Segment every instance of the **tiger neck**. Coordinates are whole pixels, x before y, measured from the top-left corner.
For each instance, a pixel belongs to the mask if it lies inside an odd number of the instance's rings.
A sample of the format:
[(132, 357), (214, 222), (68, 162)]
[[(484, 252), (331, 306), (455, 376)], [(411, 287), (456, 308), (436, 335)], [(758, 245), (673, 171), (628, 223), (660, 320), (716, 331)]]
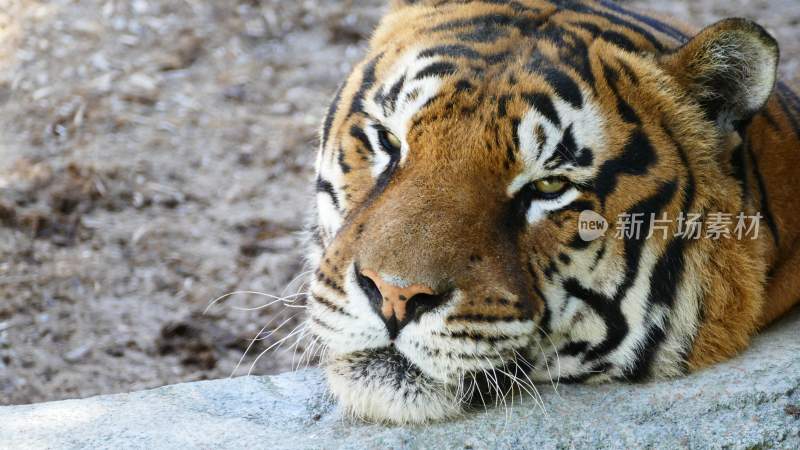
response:
[(733, 152), (731, 161), (734, 175), (742, 186), (744, 201), (763, 216), (763, 238), (767, 248), (766, 261), (770, 271), (776, 270), (780, 263), (797, 250), (796, 244), (800, 228), (800, 161), (800, 97), (784, 83), (779, 83), (771, 99), (765, 109), (754, 117), (742, 136), (742, 145)]
[(769, 235), (763, 239), (766, 250), (767, 277), (763, 303), (758, 326), (764, 327), (785, 314), (800, 300), (800, 233), (800, 97), (784, 83), (779, 83), (767, 108), (755, 118), (746, 132), (750, 178), (749, 185), (752, 190), (754, 206), (764, 215)]
[(788, 311), (800, 298), (800, 249), (797, 244), (800, 227), (800, 145), (800, 102), (794, 93), (781, 83), (777, 88), (768, 104), (737, 137), (729, 141), (730, 173), (739, 182), (744, 208), (749, 215), (757, 215), (761, 218), (756, 240), (731, 241), (726, 244), (735, 248), (717, 249), (705, 271), (706, 275), (704, 282), (707, 294), (702, 303), (702, 318), (687, 362), (690, 369), (698, 369), (734, 356), (747, 346), (750, 338), (758, 329), (767, 325)]

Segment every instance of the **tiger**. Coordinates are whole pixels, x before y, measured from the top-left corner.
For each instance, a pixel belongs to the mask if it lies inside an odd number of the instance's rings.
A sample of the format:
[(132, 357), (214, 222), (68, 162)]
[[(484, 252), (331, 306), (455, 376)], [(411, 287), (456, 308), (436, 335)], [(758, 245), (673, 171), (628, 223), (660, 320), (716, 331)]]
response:
[(800, 297), (800, 99), (778, 76), (779, 46), (764, 28), (745, 18), (727, 18), (698, 31), (676, 21), (635, 11), (607, 0), (392, 0), (369, 42), (366, 54), (336, 92), (321, 126), (308, 250), (310, 268), (307, 325), (326, 356), (320, 360), (331, 393), (346, 416), (385, 424), (416, 425), (456, 418), (510, 391), (531, 393), (541, 383), (641, 382), (682, 376), (724, 361), (743, 351), (754, 334), (788, 312)]

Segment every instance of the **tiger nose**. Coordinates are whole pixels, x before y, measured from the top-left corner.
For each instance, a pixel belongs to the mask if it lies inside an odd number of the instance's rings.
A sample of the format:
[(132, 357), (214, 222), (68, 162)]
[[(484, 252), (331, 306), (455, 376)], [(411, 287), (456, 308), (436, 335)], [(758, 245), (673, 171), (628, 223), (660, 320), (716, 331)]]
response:
[(446, 298), (442, 295), (437, 295), (433, 289), (423, 284), (410, 284), (403, 286), (387, 281), (375, 271), (366, 269), (356, 273), (358, 283), (369, 299), (374, 310), (380, 315), (388, 329), (390, 339), (394, 340), (402, 328), (413, 320), (430, 311), (445, 302)]

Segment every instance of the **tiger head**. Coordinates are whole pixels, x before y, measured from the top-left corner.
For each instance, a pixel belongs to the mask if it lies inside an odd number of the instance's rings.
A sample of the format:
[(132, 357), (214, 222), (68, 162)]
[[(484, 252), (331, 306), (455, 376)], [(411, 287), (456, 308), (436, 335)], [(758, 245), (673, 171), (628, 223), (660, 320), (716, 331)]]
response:
[[(688, 212), (740, 212), (748, 209), (724, 159), (735, 129), (766, 104), (775, 83), (777, 45), (759, 25), (733, 18), (705, 29), (680, 47), (662, 30), (602, 3), (518, 1), (396, 1), (378, 28), (367, 55), (336, 94), (324, 123), (316, 168), (317, 201), (310, 260), (315, 269), (309, 296), (309, 327), (327, 350), (324, 364), (331, 389), (347, 412), (362, 418), (397, 423), (418, 423), (455, 416), (469, 405), (510, 389), (527, 390), (537, 381), (596, 381), (678, 375), (692, 366), (692, 347), (702, 335), (702, 305), (714, 283), (749, 296), (764, 276), (758, 262), (759, 240), (688, 241), (679, 237), (676, 220), (659, 230), (645, 224), (637, 235), (615, 236), (623, 217), (679, 217)], [(731, 287), (717, 269), (722, 264), (740, 268)]]

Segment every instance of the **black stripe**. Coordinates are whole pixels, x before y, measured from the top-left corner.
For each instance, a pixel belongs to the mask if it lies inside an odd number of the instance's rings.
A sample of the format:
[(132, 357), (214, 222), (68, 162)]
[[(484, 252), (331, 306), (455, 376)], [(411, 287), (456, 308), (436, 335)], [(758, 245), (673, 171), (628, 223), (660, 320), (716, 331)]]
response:
[[(685, 272), (685, 252), (688, 241), (683, 238), (673, 238), (652, 271), (647, 303), (648, 310), (652, 310), (652, 305), (660, 305), (669, 310), (673, 309)], [(625, 378), (631, 381), (642, 381), (650, 376), (653, 362), (658, 350), (666, 337), (670, 324), (667, 318), (663, 324), (657, 324), (651, 320), (649, 328), (640, 348), (636, 363), (625, 371)], [(696, 181), (685, 150), (678, 142), (668, 128), (664, 127), (665, 132), (669, 135), (677, 149), (687, 174), (687, 184), (681, 210), (685, 213), (690, 211), (695, 199), (696, 191)]]
[(780, 237), (776, 221), (770, 207), (770, 203), (764, 180), (759, 168), (758, 160), (752, 148), (752, 143), (748, 142), (747, 148), (754, 173), (760, 194), (760, 204), (761, 211), (773, 237), (776, 247), (780, 247)]
[(340, 148), (339, 147), (338, 154), (338, 163), (340, 168), (345, 175), (351, 171), (351, 166), (346, 162), (345, 157), (345, 153), (344, 149)]
[(745, 152), (744, 143), (741, 143), (735, 147), (732, 153), (730, 162), (732, 169), (733, 177), (735, 178), (741, 189), (743, 197), (746, 200), (750, 198), (748, 171), (748, 166), (747, 153)]
[(785, 97), (791, 104), (795, 112), (800, 111), (800, 98), (784, 81), (778, 81), (778, 89)]
[[(628, 239), (624, 241), (626, 269), (625, 278), (613, 298), (608, 297), (603, 294), (583, 287), (577, 279), (570, 279), (565, 282), (564, 288), (569, 294), (586, 302), (604, 321), (608, 329), (604, 340), (599, 344), (591, 348), (584, 356), (584, 362), (599, 359), (615, 349), (623, 341), (629, 330), (628, 322), (621, 311), (621, 304), (636, 280), (639, 273), (641, 257), (649, 229), (643, 229), (641, 235)], [(637, 204), (627, 212), (631, 214), (643, 214), (643, 217), (650, 217), (650, 214), (658, 214), (670, 203), (677, 191), (678, 185), (676, 181), (671, 181), (660, 186), (657, 193)]]
[(571, 104), (574, 108), (579, 109), (583, 107), (583, 96), (577, 83), (569, 76), (566, 73), (554, 68), (543, 69), (543, 74), (545, 79), (559, 97)]
[(341, 307), (321, 296), (312, 294), (310, 297), (315, 301), (320, 304), (333, 311), (348, 317), (354, 317), (349, 313), (347, 312)]
[(341, 333), (344, 331), (335, 328), (331, 325), (325, 322), (324, 322), (316, 317), (311, 317), (311, 320), (315, 323), (322, 328), (324, 328), (334, 333)]
[[(547, 335), (551, 329), (550, 321), (552, 316), (552, 313), (546, 298), (539, 285), (539, 281), (535, 270), (534, 269), (532, 262), (528, 261), (527, 268), (532, 280), (532, 287), (534, 292), (539, 298), (539, 299), (543, 304), (543, 311), (539, 326), (540, 334)], [(532, 299), (531, 302), (536, 301)]]
[(321, 193), (325, 193), (329, 195), (336, 209), (340, 211), (340, 206), (339, 202), (338, 197), (331, 183), (320, 176), (316, 181), (316, 191)]
[(560, 50), (561, 54), (561, 61), (571, 67), (582, 77), (586, 84), (594, 88), (595, 78), (591, 66), (591, 59), (588, 47), (584, 41), (575, 35), (574, 45), (570, 48), (565, 47)]
[(795, 115), (798, 111), (793, 111), (791, 107), (787, 103), (787, 98), (784, 99), (783, 92), (779, 92), (777, 96), (778, 101), (780, 106), (791, 125), (792, 129), (799, 138), (800, 136), (800, 124), (797, 119)]
[(527, 94), (523, 94), (522, 96), (528, 104), (532, 106), (539, 112), (549, 121), (557, 127), (560, 127), (561, 121), (559, 116), (552, 102), (551, 98), (547, 95), (539, 93), (529, 93)]
[(589, 147), (585, 147), (581, 149), (581, 150), (578, 156), (574, 162), (579, 167), (591, 167), (594, 163), (594, 153)]
[(663, 51), (665, 48), (663, 44), (650, 32), (637, 24), (626, 20), (614, 14), (598, 10), (582, 3), (571, 3), (566, 9), (581, 13), (585, 13), (603, 17), (611, 23), (627, 29), (641, 36), (650, 43), (653, 48), (658, 51)]
[(608, 30), (610, 31), (605, 31), (600, 35), (600, 39), (604, 40), (626, 51), (631, 52), (637, 52), (636, 45), (626, 36), (624, 34), (612, 31)]
[(423, 69), (415, 75), (415, 80), (418, 80), (429, 77), (442, 77), (456, 73), (457, 68), (454, 64), (447, 62), (436, 62)]
[(563, 133), (561, 142), (556, 146), (554, 151), (548, 159), (544, 163), (545, 168), (549, 170), (554, 170), (562, 165), (570, 163), (576, 164), (576, 155), (578, 151), (577, 145), (574, 138), (573, 129), (574, 124), (571, 124)]
[(497, 5), (509, 6), (517, 12), (522, 12), (536, 14), (541, 14), (541, 9), (534, 7), (524, 5), (514, 0), (476, 0), (477, 2), (482, 3)]
[(506, 322), (523, 321), (527, 321), (526, 319), (514, 316), (492, 316), (476, 313), (467, 313), (465, 314), (460, 314), (447, 317), (447, 322), (461, 321), (491, 323)]
[(369, 139), (363, 130), (363, 129), (356, 125), (352, 125), (350, 129), (350, 136), (354, 138), (360, 142), (365, 150), (371, 154), (373, 154), (374, 150), (371, 143)]
[(481, 53), (468, 46), (457, 44), (450, 44), (433, 47), (425, 50), (420, 53), (418, 57), (421, 58), (427, 58), (435, 56), (460, 57), (471, 59), (481, 59), (482, 57)]
[(601, 167), (594, 181), (594, 191), (603, 205), (607, 196), (615, 190), (621, 175), (644, 175), (657, 161), (657, 157), (646, 134), (642, 129), (638, 128), (633, 132), (619, 157), (605, 162)]
[(575, 342), (570, 342), (561, 347), (558, 351), (559, 356), (576, 356), (580, 355), (588, 350), (589, 346), (589, 342), (585, 341), (573, 341)]
[[(510, 52), (498, 52), (500, 53), (490, 54), (485, 56), (484, 59), (487, 65), (495, 65), (503, 63), (507, 61), (512, 56)], [(511, 84), (513, 85), (514, 83), (512, 80)]]
[(471, 92), (475, 88), (473, 84), (469, 81), (464, 79), (460, 80), (456, 83), (456, 91), (459, 92)]
[(348, 115), (363, 112), (363, 103), (366, 93), (374, 84), (376, 80), (376, 67), (383, 55), (383, 52), (367, 63), (363, 72), (361, 84), (358, 90), (354, 95), (350, 110)]
[(562, 211), (571, 211), (579, 213), (586, 210), (594, 210), (595, 204), (588, 200), (577, 200), (562, 208), (561, 212)]
[(487, 14), (464, 19), (460, 19), (446, 22), (429, 29), (429, 31), (434, 32), (447, 31), (459, 28), (471, 27), (475, 27), (484, 32), (488, 30), (511, 26), (517, 28), (523, 36), (529, 36), (535, 33), (544, 21), (540, 18), (533, 18), (522, 16), (513, 16), (501, 14)]
[(569, 247), (575, 250), (583, 250), (589, 247), (594, 241), (588, 241), (581, 238), (579, 233), (576, 233), (572, 240), (568, 244)]
[(603, 259), (607, 251), (608, 247), (608, 242), (605, 240), (603, 240), (601, 247), (597, 250), (594, 256), (592, 267), (592, 272), (594, 272), (598, 266), (599, 262)]
[(630, 82), (634, 84), (638, 84), (639, 80), (637, 75), (629, 65), (623, 60), (618, 58), (617, 62), (630, 81)]
[[(552, 62), (543, 54), (536, 49), (525, 66), (526, 70), (533, 73), (542, 73), (557, 64), (563, 64), (573, 69), (577, 74), (586, 84), (590, 89), (594, 90), (595, 77), (591, 69), (588, 48), (580, 36), (565, 30), (559, 30), (561, 34), (553, 34), (546, 36), (554, 41), (555, 45), (559, 48), (559, 56), (557, 62)], [(570, 44), (563, 40), (565, 36), (571, 36), (572, 40)]]
[(622, 312), (618, 303), (601, 293), (583, 287), (577, 279), (571, 278), (564, 283), (564, 290), (571, 296), (584, 302), (594, 311), (599, 315), (606, 325), (607, 331), (603, 341), (584, 353), (584, 360), (594, 360), (606, 354), (614, 349), (622, 342), (629, 331), (627, 320)]
[(592, 39), (596, 39), (596, 37), (602, 34), (603, 30), (597, 25), (593, 23), (584, 21), (580, 21), (576, 22), (567, 22), (568, 25), (573, 25), (578, 27), (591, 34)]
[(494, 42), (501, 38), (506, 37), (508, 34), (506, 30), (500, 28), (489, 26), (477, 26), (474, 30), (458, 34), (457, 38), (463, 41), (489, 44)]
[(685, 148), (680, 143), (670, 128), (665, 127), (662, 123), (662, 128), (671, 140), (673, 144), (676, 148), (687, 174), (687, 183), (684, 189), (684, 195), (683, 212), (689, 212), (693, 207), (696, 194), (696, 188), (697, 184), (694, 170), (690, 164), (688, 154)]
[(664, 318), (664, 325), (658, 326), (653, 325), (647, 332), (641, 343), (641, 348), (637, 354), (637, 359), (633, 366), (626, 368), (623, 376), (626, 381), (633, 382), (639, 382), (647, 380), (650, 376), (653, 361), (658, 350), (666, 337), (666, 329), (669, 325), (669, 318)]
[(391, 180), (393, 175), (397, 169), (399, 164), (399, 152), (393, 152), (385, 151), (390, 156), (390, 160), (386, 167), (378, 177), (370, 193), (370, 199), (374, 198), (379, 194), (385, 190)]
[(338, 110), (339, 103), (341, 100), (342, 91), (344, 86), (342, 83), (337, 90), (333, 100), (329, 106), (326, 116), (324, 120), (322, 138), (322, 146), (323, 148), (327, 145), (330, 135), (331, 130), (335, 116)]
[(498, 116), (501, 117), (505, 117), (507, 114), (507, 105), (510, 100), (511, 100), (511, 96), (507, 94), (500, 96), (497, 103), (498, 103)]
[(614, 11), (635, 19), (646, 24), (652, 28), (682, 43), (686, 42), (689, 38), (687, 35), (670, 25), (651, 17), (640, 14), (626, 9), (608, 0), (601, 0), (600, 3), (605, 7)]
[(406, 80), (406, 76), (404, 74), (390, 89), (389, 93), (388, 93), (383, 102), (384, 104), (384, 108), (388, 107), (391, 112), (395, 112), (398, 98), (401, 92)]
[(512, 132), (512, 145), (507, 147), (507, 160), (511, 165), (516, 161), (516, 157), (515, 152), (519, 150), (520, 146), (519, 129), (520, 123), (520, 119), (516, 118), (511, 120)]
[(642, 123), (638, 115), (632, 107), (622, 97), (617, 94), (617, 105), (618, 111), (622, 119), (627, 123), (633, 124), (637, 125)]
[(468, 340), (490, 343), (495, 343), (508, 341), (517, 337), (515, 336), (487, 336), (468, 331), (461, 331), (457, 332), (446, 333), (440, 332), (434, 333), (438, 336), (445, 338)]
[(543, 274), (547, 280), (552, 281), (554, 277), (554, 275), (562, 273), (558, 270), (557, 264), (553, 261), (549, 261), (548, 266), (544, 269)]
[(342, 295), (347, 295), (343, 288), (331, 278), (324, 274), (319, 268), (316, 273), (317, 280), (321, 282), (334, 291)]
[(623, 120), (628, 123), (635, 124), (641, 124), (641, 121), (638, 115), (628, 102), (623, 99), (618, 89), (619, 75), (616, 71), (609, 66), (603, 63), (603, 73), (609, 87), (617, 100), (617, 106), (618, 112)]

